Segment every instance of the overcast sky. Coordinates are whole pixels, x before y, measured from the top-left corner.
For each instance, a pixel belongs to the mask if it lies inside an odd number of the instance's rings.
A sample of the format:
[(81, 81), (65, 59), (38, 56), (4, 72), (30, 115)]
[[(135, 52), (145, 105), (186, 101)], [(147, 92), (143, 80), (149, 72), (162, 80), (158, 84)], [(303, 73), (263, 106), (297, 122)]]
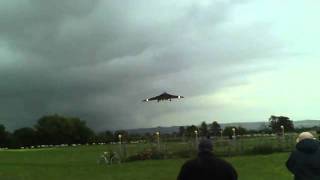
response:
[[(57, 0), (53, 1), (35, 0), (1, 0), (0, 5), (0, 123), (11, 129), (34, 125), (41, 116), (51, 114), (79, 117), (87, 122), (89, 126), (97, 130), (182, 125), (199, 124), (203, 121), (212, 122), (266, 121), (270, 115), (285, 115), (294, 120), (311, 119), (320, 119), (318, 108), (320, 104), (319, 66), (320, 16), (320, 1), (312, 0), (298, 1), (280, 0), (178, 0), (174, 1), (144, 0), (113, 0)], [(142, 99), (165, 92), (186, 96), (181, 101), (141, 103)]]

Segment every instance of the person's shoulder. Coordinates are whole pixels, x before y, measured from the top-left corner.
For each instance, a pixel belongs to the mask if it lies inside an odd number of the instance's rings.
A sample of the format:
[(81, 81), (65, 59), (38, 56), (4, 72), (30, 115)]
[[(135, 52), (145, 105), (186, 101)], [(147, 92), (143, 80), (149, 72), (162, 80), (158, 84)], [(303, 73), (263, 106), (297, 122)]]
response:
[(191, 166), (197, 163), (197, 159), (190, 159), (192, 160), (188, 160), (182, 165), (186, 167)]
[(234, 167), (230, 164), (232, 163), (230, 163), (225, 160), (221, 158), (216, 158), (215, 161), (221, 166), (228, 169), (234, 169)]
[(237, 172), (235, 168), (227, 161), (221, 158), (216, 158), (215, 160), (216, 162), (216, 166), (217, 164), (216, 168), (218, 168), (220, 172), (225, 174), (228, 178), (233, 179), (237, 179)]
[(216, 157), (215, 160), (216, 161), (220, 163), (227, 164), (231, 164), (229, 163), (225, 160), (219, 157)]

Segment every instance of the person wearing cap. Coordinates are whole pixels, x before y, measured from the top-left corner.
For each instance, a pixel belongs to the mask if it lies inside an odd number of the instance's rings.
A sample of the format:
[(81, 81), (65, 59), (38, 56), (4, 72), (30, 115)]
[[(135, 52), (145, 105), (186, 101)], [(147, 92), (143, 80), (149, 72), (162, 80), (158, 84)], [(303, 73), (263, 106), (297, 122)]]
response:
[(198, 148), (198, 154), (197, 158), (188, 161), (183, 165), (177, 178), (177, 180), (237, 180), (237, 173), (231, 164), (221, 159), (216, 157), (212, 152), (213, 148), (212, 143), (209, 139), (205, 139), (200, 141)]
[(304, 132), (299, 135), (297, 139), (296, 150), (292, 152), (289, 158), (286, 163), (286, 165), (289, 171), (291, 171), (294, 175), (294, 179), (297, 180), (320, 180), (320, 145), (319, 141), (315, 139), (313, 135), (309, 132)]

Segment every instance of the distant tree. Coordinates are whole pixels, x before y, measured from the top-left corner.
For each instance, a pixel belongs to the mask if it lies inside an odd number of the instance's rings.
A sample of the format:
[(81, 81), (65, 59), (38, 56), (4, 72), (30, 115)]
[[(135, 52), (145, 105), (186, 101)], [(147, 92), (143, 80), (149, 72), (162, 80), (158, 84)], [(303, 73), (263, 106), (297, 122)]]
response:
[(244, 128), (240, 126), (236, 127), (232, 126), (227, 126), (223, 131), (223, 135), (225, 136), (229, 136), (227, 137), (232, 138), (233, 134), (233, 130), (231, 129), (235, 128), (235, 133), (236, 137), (238, 135), (242, 135), (247, 134), (247, 130)]
[(197, 127), (194, 125), (190, 125), (192, 126), (188, 126), (186, 129), (186, 136), (189, 137), (195, 137), (195, 132), (196, 130), (199, 131)]
[(139, 134), (140, 133), (137, 133), (133, 134), (129, 134), (128, 139), (128, 141), (135, 141), (142, 140), (143, 139), (143, 135)]
[(259, 130), (255, 130), (252, 129), (248, 130), (247, 129), (247, 134), (253, 135), (251, 134), (256, 134), (263, 133)]
[(171, 138), (175, 138), (179, 136), (179, 133), (175, 132), (172, 132), (170, 136)]
[(199, 131), (201, 132), (199, 132), (201, 137), (205, 137), (209, 135), (208, 126), (206, 123), (206, 122), (203, 121), (200, 126)]
[(259, 127), (258, 132), (255, 133), (271, 134), (272, 134), (272, 130), (270, 126), (266, 123), (263, 124)]
[(119, 136), (121, 133), (121, 141), (124, 142), (128, 141), (128, 137), (129, 135), (127, 131), (123, 130), (118, 130), (114, 132), (114, 140), (115, 142), (119, 142)]
[(183, 142), (185, 141), (186, 133), (186, 128), (184, 126), (180, 126), (179, 129), (178, 136), (181, 137)]
[(228, 126), (224, 128), (223, 133), (224, 136), (227, 136), (231, 139), (233, 135), (233, 133), (232, 129), (237, 127)]
[(68, 144), (79, 143), (81, 144), (86, 143), (94, 136), (94, 132), (86, 126), (86, 122), (81, 120), (78, 118), (73, 118), (65, 117), (57, 115), (52, 115), (48, 116), (45, 116), (39, 119), (35, 127), (40, 144)]
[(236, 129), (236, 134), (239, 135), (244, 135), (248, 133), (247, 129), (244, 128), (240, 126), (239, 125)]
[(311, 127), (301, 127), (295, 128), (294, 132), (300, 133), (303, 132), (310, 131), (314, 131), (318, 132), (319, 131), (319, 127), (318, 126), (315, 126)]
[(149, 142), (152, 142), (153, 140), (153, 136), (148, 132), (143, 135), (143, 139), (144, 139)]
[(99, 142), (108, 143), (113, 141), (114, 137), (113, 138), (113, 133), (110, 131), (106, 131), (98, 133), (96, 138), (95, 141), (95, 142)]
[(110, 131), (106, 131), (105, 130), (104, 135), (106, 139), (106, 142), (111, 142), (113, 137), (113, 133)]
[(285, 131), (287, 132), (290, 131), (288, 132), (294, 131), (294, 128), (293, 121), (290, 120), (289, 117), (281, 116), (276, 116), (272, 115), (271, 117), (270, 115), (269, 121), (269, 125), (272, 130), (276, 133), (280, 134), (282, 131), (281, 126), (283, 126)]
[(30, 146), (36, 145), (38, 143), (37, 141), (37, 137), (36, 132), (33, 128), (25, 127), (23, 128), (21, 128), (14, 131), (12, 136), (13, 140), (13, 143), (15, 147)]
[(221, 135), (220, 130), (221, 132), (221, 127), (219, 123), (216, 121), (214, 121), (211, 125), (210, 123), (209, 129), (210, 135), (215, 136), (220, 136)]
[(185, 132), (186, 130), (184, 126), (180, 126), (179, 129), (179, 134), (178, 132), (179, 136), (183, 137), (185, 134)]
[(10, 138), (9, 133), (10, 132), (7, 132), (4, 125), (0, 124), (0, 147), (7, 147), (9, 142), (9, 136)]

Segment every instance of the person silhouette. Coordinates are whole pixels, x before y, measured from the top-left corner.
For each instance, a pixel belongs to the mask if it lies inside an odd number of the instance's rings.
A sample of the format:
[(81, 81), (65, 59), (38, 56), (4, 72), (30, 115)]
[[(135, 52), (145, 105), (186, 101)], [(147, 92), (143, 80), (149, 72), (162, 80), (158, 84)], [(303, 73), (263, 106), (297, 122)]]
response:
[(236, 171), (231, 164), (217, 157), (212, 153), (213, 147), (212, 143), (210, 139), (204, 139), (199, 142), (198, 148), (198, 154), (197, 158), (190, 160), (183, 164), (179, 173), (177, 180), (210, 180), (214, 179), (221, 180), (237, 180), (238, 175)]
[(293, 151), (290, 155), (286, 163), (286, 165), (289, 171), (294, 175), (294, 179), (297, 180), (320, 180), (320, 142), (314, 138), (314, 136), (309, 132), (304, 132), (299, 135), (297, 139), (296, 150)]

